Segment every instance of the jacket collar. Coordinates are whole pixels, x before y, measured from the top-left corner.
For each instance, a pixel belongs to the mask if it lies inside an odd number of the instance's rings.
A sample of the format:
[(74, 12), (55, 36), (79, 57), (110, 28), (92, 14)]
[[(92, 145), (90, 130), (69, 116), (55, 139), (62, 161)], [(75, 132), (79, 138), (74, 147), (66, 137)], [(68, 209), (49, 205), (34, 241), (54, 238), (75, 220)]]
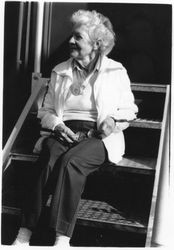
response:
[(85, 73), (89, 74), (94, 71), (98, 71), (100, 70), (101, 62), (102, 57), (99, 55), (94, 65), (94, 66), (93, 70), (92, 68), (90, 72), (88, 71), (89, 69), (82, 66), (79, 62), (74, 59), (72, 61), (72, 70), (77, 69), (77, 70), (87, 72)]
[(72, 61), (73, 59), (71, 58), (69, 59), (63, 63), (62, 64), (61, 63), (62, 67), (60, 66), (59, 70), (55, 72), (58, 72), (56, 73), (62, 76), (67, 76), (71, 78), (73, 77), (72, 70)]
[[(54, 70), (55, 72), (56, 70), (56, 73), (62, 76), (67, 76), (71, 78), (73, 77), (72, 67), (72, 63), (73, 59), (71, 58), (69, 59), (60, 65), (59, 64), (57, 69), (57, 65)], [(108, 67), (110, 67), (108, 68), (113, 67), (109, 65), (111, 60), (112, 59), (110, 59), (106, 56), (102, 56), (100, 64), (99, 72), (103, 71), (107, 69)], [(114, 69), (122, 68), (121, 64), (115, 61), (113, 62), (115, 62), (113, 66)]]

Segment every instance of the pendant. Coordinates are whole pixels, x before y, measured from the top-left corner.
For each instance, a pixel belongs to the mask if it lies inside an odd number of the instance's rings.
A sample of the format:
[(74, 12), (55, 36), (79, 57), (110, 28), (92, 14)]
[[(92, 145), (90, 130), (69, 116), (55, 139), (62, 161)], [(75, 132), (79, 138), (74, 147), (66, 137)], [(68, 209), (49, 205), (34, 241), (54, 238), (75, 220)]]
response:
[(72, 84), (74, 85), (71, 85), (70, 89), (72, 94), (76, 96), (80, 95), (81, 90), (80, 92), (80, 86), (78, 85)]
[(83, 91), (84, 88), (76, 84), (72, 84), (70, 87), (71, 93), (76, 96), (80, 95), (84, 92)]

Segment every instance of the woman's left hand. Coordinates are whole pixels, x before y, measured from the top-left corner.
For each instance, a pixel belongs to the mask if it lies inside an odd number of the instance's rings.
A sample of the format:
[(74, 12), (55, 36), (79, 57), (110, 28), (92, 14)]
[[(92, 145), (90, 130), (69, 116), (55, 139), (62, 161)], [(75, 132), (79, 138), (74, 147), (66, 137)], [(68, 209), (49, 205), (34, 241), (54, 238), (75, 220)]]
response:
[(102, 139), (110, 135), (114, 130), (115, 126), (115, 122), (113, 118), (109, 117), (107, 117), (100, 125), (99, 130), (100, 136)]

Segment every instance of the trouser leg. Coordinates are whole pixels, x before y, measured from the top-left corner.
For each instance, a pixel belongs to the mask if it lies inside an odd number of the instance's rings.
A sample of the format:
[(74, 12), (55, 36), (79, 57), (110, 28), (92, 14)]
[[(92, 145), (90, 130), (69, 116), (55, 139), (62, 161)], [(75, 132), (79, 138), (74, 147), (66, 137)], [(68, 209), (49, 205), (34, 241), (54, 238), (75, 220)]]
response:
[(35, 175), (32, 177), (34, 178), (31, 182), (30, 187), (29, 187), (25, 198), (23, 204), (23, 208), (22, 206), (23, 213), (21, 225), (24, 227), (31, 228), (31, 229), (35, 228), (40, 217), (43, 206), (45, 203), (50, 191), (51, 183), (51, 177), (54, 167), (60, 167), (57, 165), (55, 165), (55, 163), (60, 156), (65, 152), (67, 151), (68, 147), (61, 144), (53, 138), (48, 138), (44, 143), (42, 152), (39, 158), (34, 167), (35, 169)]
[(70, 237), (72, 236), (73, 231), (76, 219), (76, 215), (78, 208), (79, 203), (83, 189), (85, 184), (86, 178), (90, 173), (96, 170), (105, 162), (106, 158), (106, 151), (103, 143), (101, 140), (94, 138), (90, 139), (87, 139), (83, 141), (76, 146), (72, 148), (62, 156), (60, 160), (55, 163), (61, 165), (59, 173), (57, 177), (57, 181), (51, 204), (50, 217), (50, 227), (52, 227), (59, 233), (61, 233)]

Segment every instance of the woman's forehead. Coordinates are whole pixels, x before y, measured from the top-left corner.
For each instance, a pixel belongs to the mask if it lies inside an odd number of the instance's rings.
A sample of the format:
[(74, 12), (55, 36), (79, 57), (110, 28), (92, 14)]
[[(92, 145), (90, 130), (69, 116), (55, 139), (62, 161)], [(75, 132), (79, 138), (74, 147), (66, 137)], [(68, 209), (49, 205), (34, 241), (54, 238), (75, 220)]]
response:
[(77, 24), (75, 25), (74, 25), (72, 30), (74, 31), (72, 32), (84, 33), (88, 33), (89, 29), (87, 26), (88, 25), (81, 24)]
[(74, 34), (78, 34), (84, 37), (85, 38), (90, 39), (89, 34), (89, 28), (85, 25), (80, 25), (75, 27), (74, 26), (73, 32)]

